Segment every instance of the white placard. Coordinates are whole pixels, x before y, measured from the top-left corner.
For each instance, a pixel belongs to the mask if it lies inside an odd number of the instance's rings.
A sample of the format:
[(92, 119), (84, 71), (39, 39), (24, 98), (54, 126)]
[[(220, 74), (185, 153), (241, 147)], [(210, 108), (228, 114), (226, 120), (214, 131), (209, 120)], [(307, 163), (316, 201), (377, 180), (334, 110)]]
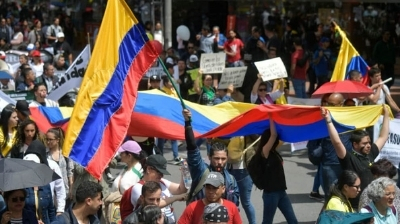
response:
[(201, 70), (203, 74), (207, 74), (222, 73), (225, 67), (226, 54), (224, 53), (203, 53), (205, 54), (201, 54), (200, 67)]
[[(297, 105), (302, 105), (315, 106), (319, 106), (321, 102), (321, 100), (319, 99), (309, 99), (290, 97), (290, 95), (287, 99), (288, 104)], [(301, 141), (303, 142), (291, 143), (291, 150), (292, 152), (304, 149), (306, 149), (308, 141)]]
[(257, 68), (259, 73), (261, 74), (263, 81), (267, 81), (276, 79), (280, 78), (284, 78), (288, 77), (288, 75), (285, 66), (282, 61), (281, 58), (277, 57), (279, 58), (275, 58), (262, 61), (254, 62)]
[[(389, 122), (389, 136), (384, 146), (375, 160), (376, 161), (380, 159), (385, 158), (389, 160), (392, 164), (398, 168), (398, 166), (400, 162), (400, 119), (394, 119), (390, 121)], [(383, 116), (380, 116), (379, 120), (378, 121), (374, 126), (374, 142), (376, 141), (380, 133), (383, 120)]]
[(165, 74), (164, 73), (164, 72), (162, 67), (152, 67), (147, 71), (146, 76), (149, 77), (150, 77), (155, 75), (160, 77)]
[(74, 88), (79, 88), (80, 86), (86, 69), (90, 58), (90, 48), (88, 44), (80, 54), (71, 65), (65, 73), (59, 80), (57, 84), (53, 88), (53, 89), (47, 97), (52, 100), (56, 101), (58, 100), (69, 91)]
[(234, 88), (237, 88), (242, 87), (245, 75), (246, 75), (247, 67), (233, 67), (231, 68), (225, 68), (222, 74), (220, 82), (218, 88), (221, 89), (227, 89), (230, 84), (232, 84)]

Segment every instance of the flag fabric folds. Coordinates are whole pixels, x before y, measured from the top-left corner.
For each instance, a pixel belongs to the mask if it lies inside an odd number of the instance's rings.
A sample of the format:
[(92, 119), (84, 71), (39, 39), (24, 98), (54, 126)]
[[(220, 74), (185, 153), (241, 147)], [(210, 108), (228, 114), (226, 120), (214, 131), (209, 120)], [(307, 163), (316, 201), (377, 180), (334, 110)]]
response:
[(148, 39), (143, 28), (130, 10), (124, 0), (114, 0), (108, 2), (90, 62), (81, 85), (79, 94), (69, 122), (62, 154), (69, 157), (83, 167), (96, 178), (100, 178), (103, 171), (113, 157), (117, 149), (125, 137), (130, 121), (131, 114), (136, 101), (138, 84), (158, 55)]
[(369, 66), (365, 61), (359, 54), (350, 41), (347, 37), (344, 31), (335, 23), (335, 29), (337, 33), (341, 36), (342, 41), (339, 53), (331, 79), (331, 81), (339, 81), (349, 79), (348, 75), (349, 71), (354, 70), (361, 72), (363, 79), (363, 84), (368, 85), (369, 80), (368, 75)]

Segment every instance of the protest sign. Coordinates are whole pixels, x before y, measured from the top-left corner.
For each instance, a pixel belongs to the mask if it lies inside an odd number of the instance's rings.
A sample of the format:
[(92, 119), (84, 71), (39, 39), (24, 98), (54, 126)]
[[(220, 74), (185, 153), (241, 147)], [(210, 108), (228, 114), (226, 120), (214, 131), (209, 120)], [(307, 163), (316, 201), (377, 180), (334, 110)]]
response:
[(257, 62), (254, 62), (257, 68), (259, 73), (261, 74), (262, 78), (263, 81), (267, 81), (276, 79), (280, 78), (284, 78), (288, 77), (288, 75), (285, 66), (282, 61), (281, 58), (277, 57), (279, 58), (275, 58)]
[(202, 55), (201, 53), (200, 68), (201, 69), (203, 74), (207, 74), (222, 73), (225, 67), (226, 54), (224, 53), (206, 53), (208, 54), (203, 53)]
[[(392, 164), (398, 168), (398, 166), (400, 162), (400, 119), (394, 119), (390, 121), (389, 122), (389, 136), (384, 146), (375, 160), (376, 161), (380, 159), (385, 158), (389, 160)], [(374, 142), (376, 141), (380, 133), (382, 125), (383, 120), (383, 116), (381, 116), (378, 121), (374, 126)]]
[(64, 95), (70, 91), (71, 89), (80, 87), (84, 74), (90, 58), (90, 48), (88, 44), (81, 53), (75, 60), (53, 88), (53, 89), (50, 93), (47, 98), (56, 101), (60, 99)]
[(160, 67), (152, 67), (147, 71), (146, 76), (146, 77), (150, 77), (154, 75), (158, 76), (162, 77), (161, 76), (165, 75), (163, 68), (159, 66)]
[(242, 87), (245, 75), (246, 75), (247, 67), (234, 67), (230, 68), (225, 68), (222, 74), (220, 82), (218, 88), (221, 89), (227, 89), (230, 84), (231, 84), (236, 88)]
[[(319, 106), (320, 104), (321, 99), (310, 99), (300, 98), (290, 97), (291, 96), (287, 97), (288, 104), (297, 105), (302, 105), (315, 106)], [(291, 150), (292, 152), (300, 150), (307, 148), (307, 145), (308, 141), (301, 141), (303, 142), (291, 143)]]

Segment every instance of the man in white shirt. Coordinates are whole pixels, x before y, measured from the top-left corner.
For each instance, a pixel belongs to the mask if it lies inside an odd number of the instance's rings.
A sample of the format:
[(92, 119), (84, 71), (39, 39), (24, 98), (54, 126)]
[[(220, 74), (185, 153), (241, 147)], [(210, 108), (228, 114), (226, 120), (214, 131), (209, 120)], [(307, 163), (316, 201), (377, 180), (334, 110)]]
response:
[(389, 88), (384, 84), (381, 84), (382, 81), (381, 76), (381, 72), (379, 68), (373, 68), (369, 70), (368, 75), (371, 81), (371, 88), (372, 88), (374, 92), (379, 91), (380, 91), (378, 100), (375, 102), (370, 102), (370, 104), (379, 105), (388, 103), (388, 104), (391, 108), (393, 110), (397, 113), (400, 113), (400, 109), (392, 98), (390, 94)]
[(37, 107), (41, 106), (50, 107), (59, 107), (59, 104), (56, 102), (52, 100), (46, 98), (47, 96), (47, 89), (44, 83), (40, 83), (35, 85), (33, 90), (34, 90), (35, 99), (31, 102), (29, 106), (32, 107)]
[(203, 26), (201, 33), (201, 36), (199, 33), (196, 37), (197, 40), (200, 41), (199, 51), (200, 49), (206, 53), (213, 53), (214, 36), (211, 32), (210, 34), (210, 30), (209, 26)]
[(47, 28), (46, 37), (46, 41), (48, 45), (50, 45), (57, 41), (57, 34), (63, 31), (61, 26), (59, 26), (59, 18), (56, 17), (54, 20), (52, 25), (51, 25)]

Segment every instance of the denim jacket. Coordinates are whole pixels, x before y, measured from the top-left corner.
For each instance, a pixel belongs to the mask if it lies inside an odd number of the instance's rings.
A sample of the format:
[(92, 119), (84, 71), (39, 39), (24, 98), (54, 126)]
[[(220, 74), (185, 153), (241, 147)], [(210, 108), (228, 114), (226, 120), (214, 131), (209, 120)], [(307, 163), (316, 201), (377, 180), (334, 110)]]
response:
[[(39, 201), (39, 208), (37, 208), (40, 217), (45, 224), (49, 224), (53, 221), (54, 221), (56, 216), (56, 212), (53, 199), (52, 197), (51, 188), (49, 184), (46, 185), (41, 187), (39, 187), (38, 195)], [(25, 202), (25, 209), (26, 209), (36, 214), (35, 197), (34, 190), (33, 186), (32, 188), (26, 188), (27, 196)]]

